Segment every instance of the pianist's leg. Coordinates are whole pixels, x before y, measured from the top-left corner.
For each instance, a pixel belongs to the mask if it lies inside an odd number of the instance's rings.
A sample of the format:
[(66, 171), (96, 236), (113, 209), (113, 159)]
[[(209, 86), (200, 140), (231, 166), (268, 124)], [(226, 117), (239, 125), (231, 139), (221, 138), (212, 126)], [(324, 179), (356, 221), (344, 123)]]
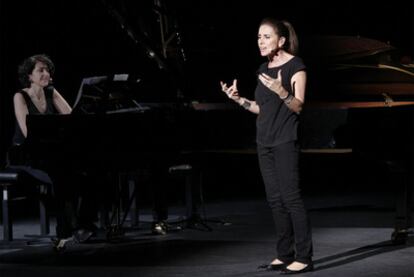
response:
[(53, 183), (53, 202), (55, 203), (56, 211), (56, 235), (58, 239), (63, 239), (71, 237), (78, 224), (77, 220), (76, 211), (76, 193), (73, 186), (74, 186), (73, 179), (68, 176), (63, 175), (63, 172), (52, 171), (54, 172), (49, 172)]

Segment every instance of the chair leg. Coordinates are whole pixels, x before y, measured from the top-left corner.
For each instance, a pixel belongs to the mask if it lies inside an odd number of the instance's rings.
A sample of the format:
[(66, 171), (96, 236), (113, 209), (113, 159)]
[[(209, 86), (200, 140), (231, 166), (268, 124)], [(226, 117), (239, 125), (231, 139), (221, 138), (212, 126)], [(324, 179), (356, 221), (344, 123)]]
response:
[(12, 223), (11, 218), (9, 212), (9, 201), (8, 188), (8, 184), (3, 184), (3, 192), (2, 207), (3, 227), (3, 240), (8, 242), (13, 240), (13, 234)]
[(39, 188), (40, 195), (39, 204), (40, 224), (40, 230), (41, 236), (44, 236), (49, 235), (50, 231), (50, 226), (49, 217), (46, 206), (46, 201), (47, 195), (44, 195), (47, 193), (47, 189), (46, 185), (41, 185)]
[(185, 178), (185, 190), (186, 208), (186, 213), (187, 219), (190, 219), (192, 217), (193, 213), (193, 204), (194, 206), (193, 200), (192, 179), (191, 172), (187, 174), (187, 175)]

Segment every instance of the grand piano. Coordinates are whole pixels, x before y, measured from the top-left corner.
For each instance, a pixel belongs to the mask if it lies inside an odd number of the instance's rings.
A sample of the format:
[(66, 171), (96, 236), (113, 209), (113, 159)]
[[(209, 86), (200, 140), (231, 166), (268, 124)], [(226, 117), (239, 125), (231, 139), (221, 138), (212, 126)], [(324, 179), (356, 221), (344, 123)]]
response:
[(302, 151), (309, 153), (350, 153), (363, 164), (375, 165), (378, 174), (385, 169), (388, 180), (387, 185), (396, 193), (396, 216), (392, 241), (397, 242), (404, 241), (412, 224), (411, 205), (413, 195), (414, 133), (414, 64), (402, 64), (397, 49), (386, 43), (362, 37), (352, 37), (335, 36), (331, 37), (314, 37), (310, 41), (317, 53), (305, 53), (309, 67), (309, 86), (307, 92), (307, 102), (301, 118)]
[[(375, 139), (369, 144), (371, 145), (389, 134), (396, 138), (393, 132), (387, 132), (380, 136), (361, 136), (357, 139), (358, 133), (353, 133), (351, 129), (358, 127), (360, 132), (362, 127), (367, 131), (372, 126), (379, 127), (384, 120), (390, 124), (383, 124), (381, 128), (399, 129), (406, 133), (405, 137), (410, 134), (410, 130), (404, 118), (396, 118), (391, 114), (399, 114), (399, 111), (410, 110), (413, 105), (414, 81), (414, 66), (410, 64), (403, 64), (399, 61), (398, 50), (390, 45), (376, 40), (359, 37), (349, 37), (335, 36), (333, 37), (318, 37), (310, 39), (311, 43), (318, 52), (305, 52), (309, 66), (309, 84), (307, 92), (307, 101), (303, 118), (302, 130), (304, 134), (304, 140), (301, 145), (305, 148), (312, 148), (359, 147), (363, 138)], [(314, 130), (316, 121), (309, 121), (314, 111), (329, 113), (329, 118), (319, 118), (327, 124), (321, 126), (320, 130)], [(383, 113), (377, 120), (369, 118), (369, 122), (362, 122), (366, 118), (357, 119), (362, 121), (349, 124), (360, 113), (373, 114), (375, 118), (377, 113)], [(396, 144), (390, 150), (395, 152)]]

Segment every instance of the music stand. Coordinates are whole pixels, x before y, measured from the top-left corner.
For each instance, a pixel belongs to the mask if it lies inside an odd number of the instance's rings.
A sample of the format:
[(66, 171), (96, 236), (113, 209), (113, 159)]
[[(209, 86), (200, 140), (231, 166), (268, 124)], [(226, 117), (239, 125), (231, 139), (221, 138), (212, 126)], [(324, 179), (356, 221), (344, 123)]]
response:
[(91, 114), (104, 114), (130, 112), (142, 112), (148, 109), (148, 107), (144, 107), (133, 98), (133, 93), (139, 90), (137, 86), (140, 82), (142, 80), (129, 74), (115, 74), (113, 75), (88, 77), (82, 79), (78, 93), (74, 104), (72, 113)]

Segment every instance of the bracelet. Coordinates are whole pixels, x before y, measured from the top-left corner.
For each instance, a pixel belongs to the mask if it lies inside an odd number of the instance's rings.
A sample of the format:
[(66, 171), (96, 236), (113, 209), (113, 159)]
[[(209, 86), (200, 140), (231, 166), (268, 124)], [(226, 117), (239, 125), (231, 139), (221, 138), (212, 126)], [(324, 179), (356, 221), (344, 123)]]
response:
[(244, 109), (248, 110), (251, 106), (251, 103), (248, 101), (244, 100), (244, 101), (241, 105)]
[(282, 100), (284, 101), (286, 105), (289, 105), (291, 102), (295, 97), (291, 94), (289, 94), (289, 96)]
[(281, 96), (280, 99), (284, 101), (285, 100), (290, 96), (292, 95), (289, 93), (288, 92), (286, 96), (282, 98)]

